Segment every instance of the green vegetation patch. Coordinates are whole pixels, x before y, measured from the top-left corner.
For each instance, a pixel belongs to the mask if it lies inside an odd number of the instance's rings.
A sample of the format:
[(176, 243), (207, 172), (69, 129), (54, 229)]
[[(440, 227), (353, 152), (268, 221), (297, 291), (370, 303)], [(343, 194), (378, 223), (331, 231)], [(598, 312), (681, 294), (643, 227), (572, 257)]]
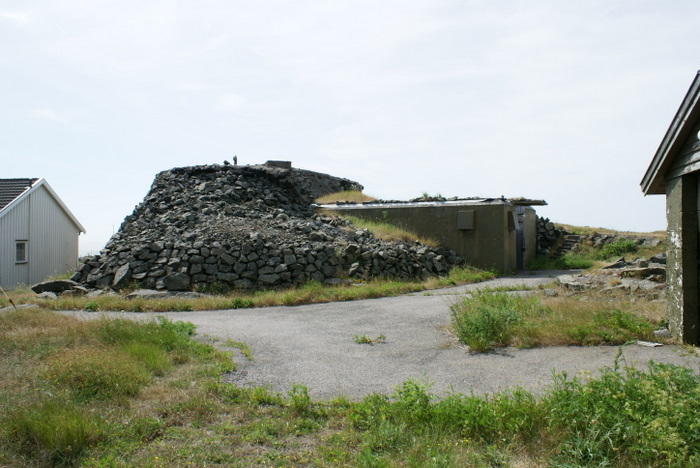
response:
[(422, 244), (433, 247), (437, 247), (437, 243), (434, 239), (424, 238), (404, 228), (385, 222), (381, 222), (371, 221), (353, 216), (346, 216), (341, 216), (352, 223), (356, 228), (369, 230), (373, 236), (379, 239), (391, 242), (419, 242)]
[(88, 448), (98, 443), (103, 437), (104, 423), (100, 417), (74, 404), (56, 399), (50, 399), (37, 404), (24, 406), (10, 411), (4, 418), (6, 442), (10, 443), (17, 452), (42, 465), (57, 466), (68, 465), (83, 455)]
[(331, 204), (341, 202), (362, 203), (376, 200), (376, 198), (365, 194), (360, 191), (342, 191), (316, 198), (316, 203), (323, 204)]
[[(231, 369), (230, 357), (192, 339), (192, 324), (165, 321), (128, 324), (121, 320), (81, 321), (37, 309), (0, 314), (0, 438), (0, 466), (309, 466), (313, 467), (368, 466), (462, 467), (467, 466), (698, 466), (700, 462), (700, 378), (692, 370), (675, 366), (650, 363), (647, 370), (620, 367), (617, 362), (598, 373), (569, 378), (566, 374), (555, 374), (553, 384), (538, 395), (519, 388), (484, 396), (453, 394), (438, 398), (429, 383), (408, 379), (390, 396), (372, 394), (355, 403), (342, 398), (330, 401), (314, 401), (307, 386), (295, 384), (283, 395), (264, 387), (246, 388), (222, 381), (220, 372)], [(137, 392), (103, 392), (89, 398), (74, 393), (74, 370), (65, 370), (69, 378), (53, 378), (59, 359), (94, 375), (107, 375), (117, 387), (132, 379), (127, 373), (122, 380), (113, 372), (115, 361), (128, 361), (148, 376)], [(523, 320), (542, 314), (555, 321), (559, 304), (539, 302), (534, 298), (492, 297), (481, 302), (496, 309), (524, 309)], [(604, 326), (635, 328), (640, 323), (616, 312), (600, 313), (600, 308), (590, 313)], [(148, 365), (149, 343), (171, 359), (169, 366)], [(574, 303), (559, 299), (570, 311)]]
[(655, 324), (648, 319), (636, 315), (631, 311), (612, 304), (593, 300), (589, 301), (559, 300), (545, 304), (539, 295), (520, 295), (482, 289), (473, 293), (452, 306), (452, 327), (459, 340), (476, 352), (489, 351), (496, 347), (509, 346), (528, 348), (537, 346), (619, 344), (638, 339), (645, 340), (651, 339)]
[(400, 295), (430, 289), (479, 282), (497, 277), (496, 271), (478, 269), (470, 266), (454, 267), (446, 276), (430, 278), (424, 281), (402, 281), (382, 279), (381, 278), (359, 283), (335, 285), (326, 285), (313, 281), (300, 286), (283, 290), (275, 290), (248, 292), (230, 291), (223, 295), (209, 296), (191, 299), (127, 299), (121, 296), (103, 296), (94, 298), (80, 297), (60, 297), (55, 300), (42, 300), (29, 290), (16, 290), (11, 292), (16, 303), (36, 303), (50, 310), (122, 311), (149, 312), (209, 310), (236, 309), (285, 305), (289, 306), (307, 304), (357, 300)]
[[(556, 374), (553, 386), (539, 397), (520, 388), (484, 397), (456, 394), (440, 399), (430, 393), (430, 384), (408, 380), (392, 396), (370, 395), (355, 407), (349, 417), (358, 436), (358, 459), (371, 466), (694, 466), (700, 462), (700, 440), (697, 436), (699, 410), (695, 403), (700, 395), (700, 379), (690, 369), (651, 362), (648, 371), (626, 368), (623, 372), (617, 367), (603, 369), (600, 378), (568, 378), (566, 374)], [(427, 453), (431, 455), (428, 461), (423, 455)]]
[(606, 244), (597, 252), (595, 254), (596, 259), (601, 260), (607, 260), (616, 257), (620, 257), (627, 253), (637, 252), (638, 248), (637, 242), (627, 239), (620, 239)]
[(527, 265), (527, 269), (534, 270), (556, 270), (579, 269), (589, 269), (595, 264), (594, 259), (588, 257), (588, 256), (577, 253), (566, 253), (560, 257), (552, 258), (546, 255), (542, 255), (537, 257)]
[(78, 399), (90, 399), (94, 398), (107, 399), (123, 396), (135, 396), (145, 384), (149, 382), (150, 376), (145, 367), (130, 355), (122, 350), (92, 347), (68, 349), (45, 361), (48, 367), (45, 375), (46, 379), (58, 387), (69, 391)]
[(484, 290), (472, 292), (470, 296), (462, 299), (462, 301), (452, 306), (452, 318), (453, 328), (458, 338), (471, 349), (478, 352), (488, 351), (497, 346), (506, 346), (511, 345), (516, 332), (529, 325), (526, 319), (535, 319), (539, 316), (548, 315), (550, 310), (540, 304), (539, 300), (534, 295), (523, 296), (501, 292)]
[[(191, 377), (206, 378), (234, 369), (230, 357), (209, 346), (193, 340), (194, 326), (188, 323), (170, 321), (163, 318), (150, 322), (141, 323), (117, 319), (82, 321), (40, 309), (23, 309), (0, 314), (0, 371), (5, 377), (0, 389), (0, 466), (75, 465), (102, 443), (115, 443), (131, 420), (130, 403), (144, 397), (144, 393), (170, 374), (186, 364), (197, 368)], [(159, 421), (158, 417), (141, 418), (136, 410), (133, 416), (138, 421)], [(167, 400), (172, 390), (160, 390)]]

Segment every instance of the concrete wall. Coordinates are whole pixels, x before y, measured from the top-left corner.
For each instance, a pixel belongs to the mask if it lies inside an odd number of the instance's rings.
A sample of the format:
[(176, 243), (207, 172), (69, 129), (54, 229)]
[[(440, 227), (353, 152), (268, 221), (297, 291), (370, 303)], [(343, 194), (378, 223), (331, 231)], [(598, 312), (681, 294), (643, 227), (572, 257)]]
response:
[(669, 326), (672, 334), (688, 343), (697, 344), (699, 336), (698, 295), (698, 191), (697, 174), (690, 174), (666, 181), (667, 221), (668, 225), (667, 294), (667, 303)]
[[(433, 239), (440, 245), (450, 248), (474, 266), (482, 268), (494, 268), (502, 272), (511, 272), (517, 269), (516, 234), (517, 219), (514, 208), (508, 201), (495, 200), (475, 202), (398, 203), (391, 204), (322, 206), (323, 209), (343, 215), (352, 216), (377, 222), (386, 222), (411, 231), (422, 237)], [(527, 244), (534, 252), (536, 248), (534, 215), (534, 211), (526, 217), (525, 225), (532, 225), (533, 239), (528, 239)], [(459, 219), (463, 224), (458, 227)]]
[[(21, 284), (33, 284), (39, 282), (52, 275), (64, 273), (76, 269), (78, 257), (79, 230), (66, 214), (44, 186), (40, 186), (23, 199), (0, 219), (0, 287), (11, 288)], [(20, 240), (27, 241), (27, 263), (15, 263), (15, 243)]]

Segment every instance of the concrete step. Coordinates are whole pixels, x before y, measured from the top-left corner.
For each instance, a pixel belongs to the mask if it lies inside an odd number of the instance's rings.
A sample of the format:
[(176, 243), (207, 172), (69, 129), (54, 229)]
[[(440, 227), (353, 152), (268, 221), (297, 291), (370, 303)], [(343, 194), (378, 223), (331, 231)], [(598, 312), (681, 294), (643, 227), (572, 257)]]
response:
[(581, 236), (579, 235), (567, 235), (564, 240), (563, 244), (554, 252), (553, 258), (559, 258), (565, 254), (569, 252), (580, 242)]

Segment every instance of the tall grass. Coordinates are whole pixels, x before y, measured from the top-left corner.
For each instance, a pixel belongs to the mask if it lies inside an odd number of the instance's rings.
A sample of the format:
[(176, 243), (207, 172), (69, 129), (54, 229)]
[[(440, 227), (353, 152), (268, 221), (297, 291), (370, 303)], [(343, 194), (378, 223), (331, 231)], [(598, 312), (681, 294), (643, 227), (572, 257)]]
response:
[(386, 222), (375, 222), (352, 216), (342, 216), (352, 223), (356, 228), (369, 230), (373, 236), (379, 239), (391, 242), (419, 242), (422, 244), (433, 247), (438, 247), (437, 240), (423, 237), (411, 231)]
[(38, 300), (32, 292), (21, 292), (14, 295), (14, 300), (19, 303), (26, 302), (39, 304), (43, 307), (53, 310), (68, 310), (105, 311), (121, 310), (139, 312), (150, 312), (233, 309), (287, 305), (295, 305), (357, 300), (381, 297), (387, 297), (441, 287), (479, 282), (497, 277), (495, 271), (483, 270), (468, 266), (460, 266), (452, 269), (447, 275), (440, 277), (431, 277), (424, 281), (404, 281), (377, 279), (355, 284), (327, 285), (312, 281), (302, 285), (284, 290), (273, 290), (249, 292), (239, 291), (231, 291), (225, 295), (206, 296), (194, 299), (128, 299), (114, 295), (93, 298), (81, 297), (60, 297), (55, 300)]
[(325, 195), (316, 199), (316, 203), (323, 204), (331, 204), (341, 202), (348, 202), (359, 203), (371, 201), (375, 201), (376, 198), (365, 194), (360, 191), (344, 191), (331, 194)]
[(615, 303), (592, 300), (584, 301), (573, 299), (543, 299), (536, 295), (517, 295), (489, 290), (476, 291), (452, 306), (452, 327), (458, 338), (474, 352), (485, 352), (501, 346), (513, 346), (528, 348), (536, 346), (622, 344), (635, 339), (650, 340), (655, 326), (661, 319), (660, 313), (644, 315), (632, 313), (638, 307), (624, 301)]
[(69, 402), (51, 399), (33, 405), (14, 409), (5, 418), (6, 432), (10, 441), (16, 446), (19, 451), (38, 461), (43, 465), (52, 466), (69, 465), (81, 456), (85, 450), (94, 445), (102, 439), (104, 423), (99, 417)]
[(128, 397), (137, 395), (141, 388), (149, 382), (149, 375), (146, 369), (130, 355), (123, 351), (116, 349), (92, 347), (68, 349), (47, 360), (48, 369), (45, 374), (46, 379), (57, 387), (67, 389), (80, 400), (99, 399), (109, 399), (124, 396)]
[(526, 318), (548, 315), (549, 310), (541, 305), (535, 296), (522, 296), (485, 290), (472, 292), (470, 297), (465, 298), (459, 303), (452, 306), (452, 317), (454, 330), (460, 340), (466, 344), (474, 351), (481, 352), (490, 350), (497, 346), (506, 346), (510, 344), (517, 329), (526, 325)]

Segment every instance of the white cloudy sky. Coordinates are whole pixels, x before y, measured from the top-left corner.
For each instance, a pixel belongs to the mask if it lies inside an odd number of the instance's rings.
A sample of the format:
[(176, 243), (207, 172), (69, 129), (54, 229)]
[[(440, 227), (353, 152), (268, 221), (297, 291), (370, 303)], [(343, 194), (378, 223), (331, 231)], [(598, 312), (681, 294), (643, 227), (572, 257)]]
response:
[(45, 177), (89, 232), (81, 240), (81, 252), (97, 252), (146, 193), (156, 173), (174, 167), (220, 162), (237, 154), (241, 164), (256, 164), (270, 159), (291, 160), (295, 166), (358, 180), (370, 195), (403, 200), (425, 192), (450, 196), (495, 196), (543, 198), (550, 203), (537, 211), (557, 222), (640, 231), (665, 229), (664, 197), (643, 197), (638, 184), (699, 66), (700, 4), (696, 1), (624, 0), (538, 1), (478, 0), (294, 0), (202, 0), (198, 1), (146, 0), (0, 0), (0, 177)]

